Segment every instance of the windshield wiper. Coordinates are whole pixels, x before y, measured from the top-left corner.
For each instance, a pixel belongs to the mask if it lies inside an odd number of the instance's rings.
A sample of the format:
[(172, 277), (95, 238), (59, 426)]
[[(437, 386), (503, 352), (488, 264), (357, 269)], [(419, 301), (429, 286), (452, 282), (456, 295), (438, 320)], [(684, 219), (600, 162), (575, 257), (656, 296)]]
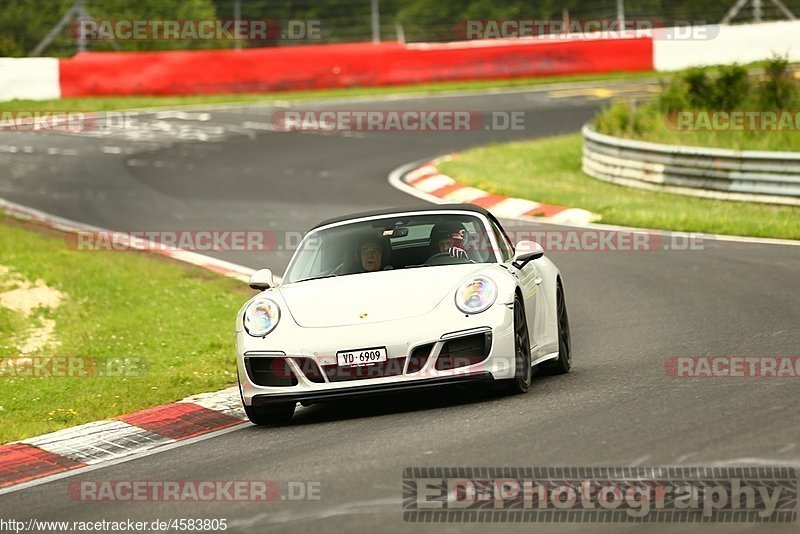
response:
[(419, 264), (409, 265), (403, 268), (407, 269), (414, 268), (426, 267), (430, 267), (431, 265), (424, 263), (423, 264)]
[(336, 274), (325, 274), (327, 275), (323, 275), (302, 279), (296, 282), (300, 282), (314, 280), (329, 278), (339, 276)]

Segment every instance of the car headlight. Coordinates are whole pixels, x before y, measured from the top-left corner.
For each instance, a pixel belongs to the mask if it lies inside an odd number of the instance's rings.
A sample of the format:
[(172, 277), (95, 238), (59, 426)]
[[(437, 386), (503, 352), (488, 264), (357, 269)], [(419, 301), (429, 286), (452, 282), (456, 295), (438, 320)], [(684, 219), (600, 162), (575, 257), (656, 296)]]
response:
[(464, 284), (456, 291), (455, 300), (457, 308), (466, 314), (474, 314), (482, 312), (489, 308), (495, 302), (497, 295), (497, 286), (492, 280), (486, 277), (480, 276), (470, 280)]
[(244, 313), (243, 318), (244, 327), (248, 334), (255, 337), (264, 337), (275, 328), (280, 319), (280, 308), (275, 302), (269, 299), (262, 298), (253, 301), (247, 307)]

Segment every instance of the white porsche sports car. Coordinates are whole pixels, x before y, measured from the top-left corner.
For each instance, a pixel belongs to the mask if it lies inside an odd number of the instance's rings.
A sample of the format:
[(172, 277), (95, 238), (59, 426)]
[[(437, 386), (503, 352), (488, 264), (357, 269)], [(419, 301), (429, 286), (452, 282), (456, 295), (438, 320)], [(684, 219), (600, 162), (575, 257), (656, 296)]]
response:
[(523, 393), (529, 390), (534, 369), (543, 367), (553, 373), (568, 373), (571, 364), (570, 333), (561, 274), (536, 242), (522, 241), (513, 246), (496, 217), (475, 205), (456, 204), (373, 211), (324, 221), (305, 234), (278, 286), (268, 268), (256, 271), (249, 285), (262, 291), (243, 306), (236, 317), (237, 361), (240, 391), (246, 414), (254, 424), (274, 424), (289, 421), (299, 401), (302, 405), (369, 394), (421, 389), (452, 384), (498, 383), (508, 392)]

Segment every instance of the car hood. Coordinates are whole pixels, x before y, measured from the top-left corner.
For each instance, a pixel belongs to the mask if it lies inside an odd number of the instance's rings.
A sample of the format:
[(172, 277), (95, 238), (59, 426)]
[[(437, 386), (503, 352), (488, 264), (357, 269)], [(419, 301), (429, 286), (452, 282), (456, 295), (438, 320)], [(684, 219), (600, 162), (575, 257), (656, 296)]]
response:
[(329, 327), (367, 324), (409, 318), (428, 313), (444, 299), (451, 296), (456, 287), (471, 275), (486, 268), (487, 264), (458, 265), (425, 267), (366, 273), (293, 283), (281, 286), (278, 289), (292, 317), (301, 327)]

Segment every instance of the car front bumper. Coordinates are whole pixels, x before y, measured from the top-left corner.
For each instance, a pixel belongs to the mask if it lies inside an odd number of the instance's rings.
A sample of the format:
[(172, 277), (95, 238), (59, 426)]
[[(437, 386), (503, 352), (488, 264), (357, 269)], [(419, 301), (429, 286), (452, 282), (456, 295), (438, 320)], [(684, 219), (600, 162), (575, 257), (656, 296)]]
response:
[[(237, 333), (237, 363), (240, 387), (244, 403), (249, 406), (288, 402), (315, 402), (397, 391), (426, 389), (439, 386), (482, 382), (514, 378), (514, 353), (513, 311), (509, 305), (498, 302), (484, 313), (469, 316), (459, 313), (411, 318), (375, 324), (312, 328), (301, 328), (289, 318), (265, 338), (254, 338), (243, 332)], [(369, 347), (386, 347), (388, 358), (385, 367), (367, 366), (349, 375), (355, 369), (336, 366), (336, 352)], [(254, 380), (253, 368), (274, 368), (279, 362), (284, 373), (291, 373), (291, 380), (284, 385), (264, 385), (262, 380)], [(452, 348), (462, 346), (470, 339), (477, 340), (476, 336), (483, 336), (490, 341), (481, 355), (461, 356)], [(392, 370), (390, 374), (381, 373), (381, 369)]]

